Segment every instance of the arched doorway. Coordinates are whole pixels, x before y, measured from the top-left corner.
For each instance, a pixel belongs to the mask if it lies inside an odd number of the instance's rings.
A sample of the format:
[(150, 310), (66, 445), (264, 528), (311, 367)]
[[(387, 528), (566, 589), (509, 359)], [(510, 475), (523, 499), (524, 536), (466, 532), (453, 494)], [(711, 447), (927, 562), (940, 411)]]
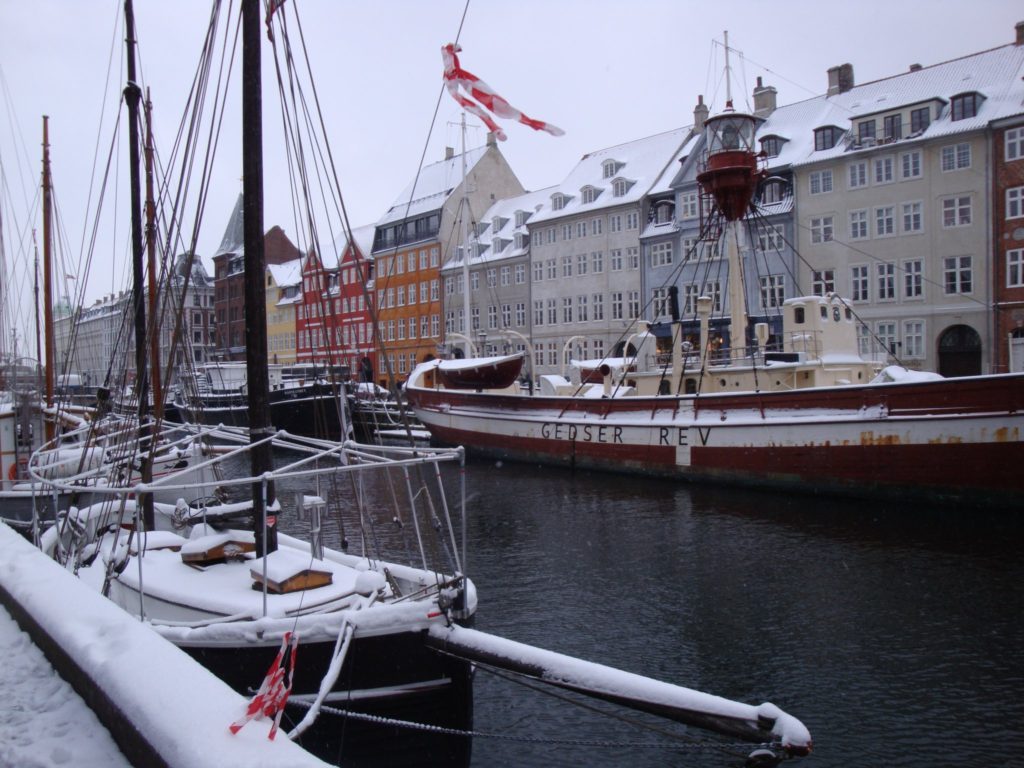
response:
[(942, 376), (949, 377), (981, 375), (981, 340), (979, 335), (972, 327), (965, 325), (955, 325), (948, 328), (940, 335), (938, 344), (939, 372)]

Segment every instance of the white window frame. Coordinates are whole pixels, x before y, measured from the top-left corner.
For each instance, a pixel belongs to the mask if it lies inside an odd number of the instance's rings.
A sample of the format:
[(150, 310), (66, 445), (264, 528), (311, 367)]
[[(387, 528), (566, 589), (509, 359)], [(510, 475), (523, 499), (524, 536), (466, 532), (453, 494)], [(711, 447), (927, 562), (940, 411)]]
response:
[(971, 225), (973, 220), (972, 200), (970, 195), (960, 195), (942, 199), (943, 219), (943, 228), (953, 228)]
[(870, 275), (868, 265), (864, 264), (851, 265), (851, 300), (857, 302), (865, 302), (870, 301)]
[(1006, 252), (1006, 288), (1017, 288), (1024, 287), (1024, 249), (1011, 249)]
[(895, 263), (888, 262), (876, 263), (876, 281), (877, 301), (882, 302), (896, 301), (896, 267)]
[(895, 211), (895, 206), (878, 206), (874, 210), (875, 237), (880, 238), (894, 236), (896, 232)]
[(943, 172), (952, 172), (971, 168), (971, 146), (969, 142), (961, 142), (956, 144), (943, 146), (940, 151), (940, 167)]
[(1019, 186), (1006, 189), (1006, 219), (1012, 219), (1024, 217), (1024, 186)]
[(902, 232), (906, 234), (923, 232), (923, 201), (909, 201), (901, 204)]
[(924, 299), (924, 263), (922, 259), (913, 259), (902, 262), (903, 282), (904, 286), (903, 293), (903, 299), (908, 300), (920, 300)]
[(913, 150), (901, 153), (901, 180), (920, 178), (922, 175), (922, 155), (920, 150)]
[(833, 241), (834, 237), (834, 216), (828, 215), (829, 216), (812, 217), (810, 220), (811, 242), (816, 244)]
[(848, 189), (862, 188), (868, 186), (867, 163), (866, 161), (851, 162), (848, 168)]
[(812, 171), (809, 175), (809, 193), (812, 195), (827, 194), (834, 190), (832, 169), (824, 169), (819, 171)]
[(649, 252), (650, 262), (651, 269), (666, 266), (670, 266), (673, 262), (673, 243), (670, 241), (651, 244)]
[(946, 295), (969, 295), (973, 293), (974, 284), (973, 275), (973, 257), (968, 255), (945, 257), (943, 263), (943, 287)]
[(849, 210), (849, 236), (851, 240), (868, 239), (870, 230), (868, 219), (868, 209)]
[(923, 319), (912, 318), (903, 320), (902, 325), (902, 338), (903, 342), (901, 356), (907, 359), (920, 359), (925, 357), (925, 333), (926, 325)]
[(875, 185), (882, 185), (892, 183), (895, 178), (894, 158), (890, 155), (875, 158), (873, 162), (873, 181)]
[(1004, 159), (1008, 162), (1024, 159), (1024, 127), (1007, 128), (1004, 134)]

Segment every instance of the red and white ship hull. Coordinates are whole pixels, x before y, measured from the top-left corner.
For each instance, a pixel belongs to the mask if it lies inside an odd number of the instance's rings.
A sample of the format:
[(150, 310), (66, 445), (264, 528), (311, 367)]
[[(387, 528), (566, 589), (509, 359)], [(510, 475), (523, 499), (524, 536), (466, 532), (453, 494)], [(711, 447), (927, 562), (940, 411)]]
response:
[(439, 443), (463, 445), (476, 454), (551, 464), (757, 486), (795, 487), (805, 491), (986, 504), (1019, 504), (1024, 492), (1024, 374), (757, 393), (609, 398), (548, 397), (424, 388), (413, 377), (405, 392), (417, 415)]

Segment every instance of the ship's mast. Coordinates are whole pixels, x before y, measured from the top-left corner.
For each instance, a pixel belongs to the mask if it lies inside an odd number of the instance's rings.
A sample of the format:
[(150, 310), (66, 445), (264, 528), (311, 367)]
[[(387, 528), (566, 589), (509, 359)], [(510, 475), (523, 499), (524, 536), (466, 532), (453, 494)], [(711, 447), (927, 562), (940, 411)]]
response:
[[(44, 358), (42, 362), (44, 370), (46, 404), (48, 408), (52, 408), (54, 401), (54, 393), (55, 359), (53, 337), (52, 262), (52, 186), (50, 165), (48, 131), (48, 116), (43, 116), (43, 281), (44, 303), (43, 309), (44, 329)], [(54, 436), (54, 424), (52, 420), (44, 420), (46, 424), (46, 441), (52, 440)]]
[[(152, 481), (152, 456), (155, 449), (155, 435), (149, 435), (148, 451), (144, 448), (148, 430), (149, 395), (146, 340), (146, 313), (143, 293), (144, 275), (143, 260), (144, 256), (140, 172), (139, 107), (142, 91), (137, 82), (135, 54), (134, 16), (132, 0), (125, 0), (126, 64), (127, 83), (124, 93), (128, 111), (129, 137), (131, 228), (133, 278), (132, 294), (134, 313), (136, 392), (138, 399), (138, 425), (140, 442), (144, 452), (141, 470), (141, 479), (144, 484)], [(154, 525), (152, 494), (144, 493), (140, 495), (145, 529), (150, 531)], [(155, 277), (150, 273), (151, 282)]]
[[(741, 246), (742, 230), (739, 223), (749, 211), (755, 188), (761, 176), (754, 147), (757, 120), (753, 115), (736, 112), (733, 108), (731, 94), (728, 35), (725, 31), (725, 48), (727, 99), (725, 110), (705, 121), (705, 149), (707, 156), (705, 168), (697, 177), (704, 191), (714, 199), (716, 209), (725, 220), (722, 243), (728, 266), (728, 296), (730, 323), (730, 341), (731, 357), (736, 358), (743, 356), (746, 343), (747, 315)], [(702, 338), (702, 348), (706, 348), (709, 339)]]
[(469, 207), (467, 181), (466, 144), (466, 117), (463, 111), (461, 121), (461, 159), (462, 199), (460, 203), (460, 222), (461, 226), (460, 239), (462, 246), (462, 270), (464, 301), (464, 332), (470, 346), (466, 351), (467, 357), (471, 355), (472, 344), (471, 305), (469, 260), (471, 251), (468, 241), (468, 211)]
[[(273, 433), (269, 413), (269, 376), (267, 366), (265, 263), (263, 230), (262, 97), (260, 36), (261, 25), (259, 0), (242, 0), (243, 160), (243, 239), (245, 274), (245, 322), (247, 352), (246, 359), (250, 440), (254, 444), (250, 450), (252, 477), (259, 478), (273, 469), (272, 445), (268, 439)], [(258, 482), (252, 486), (254, 533), (257, 554), (264, 555), (277, 550), (277, 532), (274, 519), (266, 512), (275, 502), (274, 483), (266, 483), (266, 498), (263, 493), (264, 483)]]

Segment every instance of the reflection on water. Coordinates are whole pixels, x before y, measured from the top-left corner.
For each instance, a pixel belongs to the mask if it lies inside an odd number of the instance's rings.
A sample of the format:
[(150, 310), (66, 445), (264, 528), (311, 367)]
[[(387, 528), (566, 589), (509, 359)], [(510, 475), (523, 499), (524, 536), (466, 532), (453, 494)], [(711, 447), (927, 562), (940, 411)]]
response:
[[(754, 704), (769, 700), (803, 720), (815, 738), (815, 752), (801, 763), (816, 766), (883, 765), (1009, 766), (1024, 753), (1024, 562), (1020, 556), (1024, 519), (1017, 512), (966, 512), (684, 486), (673, 482), (518, 465), (472, 463), (467, 474), (469, 571), (480, 593), (477, 629)], [(655, 731), (605, 716), (480, 670), (476, 682), (476, 729), (485, 735), (474, 739), (472, 765), (740, 766), (750, 747), (600, 705), (599, 709), (658, 727)]]

